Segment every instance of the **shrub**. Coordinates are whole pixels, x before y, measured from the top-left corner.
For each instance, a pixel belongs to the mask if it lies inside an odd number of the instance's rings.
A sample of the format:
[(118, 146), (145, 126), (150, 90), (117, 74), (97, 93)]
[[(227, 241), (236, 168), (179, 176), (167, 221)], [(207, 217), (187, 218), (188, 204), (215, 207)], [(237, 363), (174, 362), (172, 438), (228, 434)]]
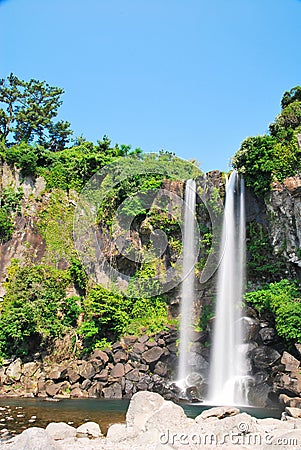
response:
[(287, 340), (291, 340), (301, 342), (301, 305), (300, 290), (296, 282), (292, 282), (286, 279), (282, 279), (280, 282), (268, 284), (265, 288), (255, 291), (246, 293), (245, 298), (247, 302), (253, 305), (260, 314), (267, 310), (271, 311), (275, 316), (275, 325), (278, 334)]
[(28, 354), (40, 346), (45, 347), (53, 338), (62, 337), (70, 326), (74, 326), (79, 313), (78, 298), (73, 297), (66, 299), (66, 287), (71, 283), (67, 272), (57, 270), (45, 265), (36, 266), (20, 267), (15, 261), (9, 269), (9, 279), (6, 285), (7, 293), (1, 306), (0, 325), (0, 354), (7, 356)]

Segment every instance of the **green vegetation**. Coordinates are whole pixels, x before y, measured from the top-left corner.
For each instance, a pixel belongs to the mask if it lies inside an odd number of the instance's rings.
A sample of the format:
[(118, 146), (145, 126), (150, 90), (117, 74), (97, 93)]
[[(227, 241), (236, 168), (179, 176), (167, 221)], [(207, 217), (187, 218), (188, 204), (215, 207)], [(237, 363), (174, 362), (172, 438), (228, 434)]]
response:
[(297, 283), (284, 279), (279, 282), (269, 284), (263, 289), (251, 292), (245, 293), (245, 300), (256, 308), (259, 313), (262, 314), (269, 309), (275, 316), (275, 324), (278, 335), (289, 341), (294, 341), (301, 342), (301, 293)]
[[(142, 293), (156, 292), (168, 265), (174, 267), (182, 251), (181, 234), (181, 210), (175, 199), (157, 195), (157, 191), (176, 181), (199, 176), (199, 169), (188, 162), (179, 160), (173, 153), (162, 151), (158, 154), (144, 154), (139, 147), (131, 151), (131, 146), (115, 144), (106, 136), (94, 144), (81, 137), (71, 140), (72, 133), (69, 122), (55, 121), (61, 104), (62, 89), (37, 80), (23, 81), (12, 74), (6, 79), (0, 79), (0, 159), (14, 169), (19, 169), (21, 178), (42, 176), (46, 182), (46, 189), (36, 197), (33, 193), (24, 205), (23, 192), (12, 185), (2, 190), (0, 198), (0, 242), (10, 241), (23, 205), (24, 216), (32, 221), (33, 233), (42, 236), (46, 250), (41, 262), (35, 265), (29, 257), (22, 262), (12, 261), (6, 283), (7, 292), (0, 307), (0, 358), (28, 355), (41, 350), (50, 350), (56, 339), (66, 336), (80, 337), (84, 354), (95, 348), (109, 348), (113, 341), (125, 335), (139, 335), (145, 333), (156, 333), (175, 321), (168, 316), (168, 296), (156, 295), (150, 298)], [(98, 207), (96, 224), (109, 237), (124, 231), (122, 227), (129, 226), (130, 244), (127, 252), (137, 252), (135, 239), (140, 239), (144, 247), (138, 249), (141, 260), (132, 263), (130, 281), (125, 293), (106, 289), (89, 281), (75, 248), (72, 237), (74, 208), (82, 189), (95, 173), (109, 166), (104, 185), (98, 194), (106, 200)], [(233, 160), (233, 164), (244, 176), (248, 186), (252, 186), (257, 194), (265, 194), (274, 180), (283, 180), (286, 176), (295, 174), (300, 168), (300, 155), (296, 135), (301, 132), (301, 87), (296, 87), (283, 95), (281, 113), (270, 127), (270, 135), (253, 137), (245, 140)], [(255, 305), (260, 313), (270, 309), (275, 315), (277, 332), (288, 339), (300, 340), (300, 294), (296, 285), (284, 280), (246, 295), (247, 301)], [(280, 257), (277, 263), (273, 257), (266, 228), (251, 223), (248, 233), (249, 277), (256, 280), (260, 277), (278, 281), (284, 270)], [(201, 249), (196, 271), (199, 276), (211, 251), (213, 237), (207, 208), (200, 202), (197, 207), (200, 219)], [(221, 213), (218, 188), (214, 188), (208, 197), (208, 205), (214, 217)], [(166, 234), (168, 242), (164, 257), (157, 257), (154, 241), (162, 231)], [(213, 314), (210, 306), (204, 306), (197, 329), (204, 330)], [(109, 256), (113, 268), (125, 263), (112, 252)], [(116, 225), (115, 216), (119, 206), (124, 219), (135, 217), (133, 221), (122, 220)], [(181, 181), (175, 188), (182, 189)], [(29, 214), (31, 206), (34, 216)]]
[(0, 79), (0, 141), (7, 144), (12, 137), (15, 143), (19, 143), (24, 142), (29, 143), (35, 141), (44, 146), (56, 150), (63, 149), (73, 131), (69, 130), (70, 123), (62, 121), (54, 122), (53, 119), (57, 116), (59, 107), (63, 102), (59, 99), (64, 92), (63, 89), (51, 86), (44, 81), (40, 81), (32, 79), (27, 82), (20, 79), (12, 73), (5, 79)]
[(14, 228), (14, 223), (13, 219), (15, 215), (21, 212), (21, 200), (23, 196), (23, 192), (20, 187), (16, 192), (12, 187), (8, 187), (3, 189), (0, 197), (0, 207), (1, 205), (0, 214), (0, 242), (3, 243), (9, 240), (12, 236)]
[(265, 194), (270, 189), (272, 181), (283, 181), (286, 177), (295, 175), (301, 168), (300, 159), (301, 151), (298, 146), (297, 135), (301, 133), (301, 87), (297, 86), (284, 94), (281, 101), (282, 109), (281, 113), (276, 118), (275, 122), (271, 123), (269, 128), (270, 134), (261, 136), (249, 137), (244, 140), (240, 148), (234, 157), (232, 162), (234, 167), (243, 174), (247, 186), (253, 188), (255, 193), (259, 195)]
[(47, 252), (47, 258), (46, 263), (52, 263), (56, 268), (61, 261), (65, 261), (69, 264), (71, 263), (71, 259), (76, 256), (72, 237), (74, 208), (69, 202), (66, 192), (60, 189), (53, 189), (49, 200), (44, 200), (44, 201), (38, 213), (38, 219), (37, 226), (41, 234), (45, 240)]
[(128, 297), (117, 292), (113, 292), (109, 291), (102, 286), (96, 286), (88, 294), (84, 302), (84, 306), (85, 320), (80, 327), (78, 332), (83, 338), (86, 351), (90, 351), (94, 348), (102, 348), (123, 335), (140, 335), (146, 330), (151, 333), (162, 330), (168, 322), (167, 311), (167, 305), (165, 299), (159, 296), (149, 299)]
[(6, 285), (7, 293), (1, 305), (0, 326), (0, 352), (1, 356), (25, 355), (39, 348), (45, 348), (54, 338), (63, 336), (70, 327), (75, 327), (80, 308), (80, 301), (79, 297), (66, 298), (66, 289), (70, 284), (71, 280), (66, 271), (60, 271), (46, 265), (21, 267), (14, 260), (9, 271), (9, 279)]
[(286, 268), (283, 258), (279, 255), (276, 261), (273, 252), (267, 227), (264, 226), (256, 222), (250, 222), (247, 226), (247, 274), (249, 280), (265, 280), (269, 279), (272, 281), (278, 281), (284, 275)]

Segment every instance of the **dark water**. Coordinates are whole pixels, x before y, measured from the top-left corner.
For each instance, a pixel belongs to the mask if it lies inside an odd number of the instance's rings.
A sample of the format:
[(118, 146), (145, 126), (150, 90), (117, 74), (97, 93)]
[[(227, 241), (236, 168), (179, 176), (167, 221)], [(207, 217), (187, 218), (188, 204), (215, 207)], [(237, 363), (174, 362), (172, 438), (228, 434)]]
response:
[[(19, 433), (31, 426), (46, 427), (49, 422), (65, 422), (76, 427), (88, 421), (92, 421), (98, 423), (103, 433), (106, 434), (107, 430), (111, 424), (125, 422), (125, 417), (129, 402), (129, 400), (83, 399), (68, 399), (57, 402), (51, 402), (36, 398), (27, 399), (21, 398), (0, 398), (0, 441)], [(281, 414), (281, 409), (268, 409), (248, 407), (241, 407), (240, 410), (246, 412), (258, 418), (271, 417), (280, 418)], [(188, 417), (194, 418), (206, 409), (213, 406), (201, 404), (181, 404), (185, 412)]]

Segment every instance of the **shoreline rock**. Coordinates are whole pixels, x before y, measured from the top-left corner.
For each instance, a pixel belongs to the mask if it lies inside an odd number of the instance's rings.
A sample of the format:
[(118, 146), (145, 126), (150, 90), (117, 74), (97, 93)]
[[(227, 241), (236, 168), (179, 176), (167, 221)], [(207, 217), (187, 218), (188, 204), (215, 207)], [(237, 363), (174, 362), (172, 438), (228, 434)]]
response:
[[(29, 428), (0, 446), (1, 450), (93, 450), (136, 450), (140, 449), (149, 450), (195, 449), (197, 443), (199, 448), (208, 449), (216, 448), (261, 450), (281, 448), (296, 450), (301, 443), (301, 418), (286, 416), (285, 420), (275, 419), (257, 419), (246, 413), (241, 413), (239, 409), (223, 407), (209, 409), (206, 414), (202, 413), (194, 419), (188, 418), (180, 406), (165, 400), (159, 394), (148, 392), (138, 392), (131, 398), (126, 417), (126, 424), (114, 424), (110, 426), (106, 437), (102, 435), (98, 424), (92, 422), (81, 425), (78, 429), (64, 423), (51, 423), (45, 429), (36, 427)], [(279, 441), (287, 444), (279, 447)]]

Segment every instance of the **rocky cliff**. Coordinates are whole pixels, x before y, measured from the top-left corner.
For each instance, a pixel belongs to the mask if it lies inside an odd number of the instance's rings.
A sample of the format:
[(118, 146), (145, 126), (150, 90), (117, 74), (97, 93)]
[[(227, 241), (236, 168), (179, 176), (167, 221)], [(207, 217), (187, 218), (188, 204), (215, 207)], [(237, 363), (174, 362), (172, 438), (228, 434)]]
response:
[[(44, 363), (42, 355), (37, 355), (35, 361), (5, 360), (1, 371), (2, 393), (22, 392), (29, 395), (76, 396), (130, 396), (138, 390), (145, 389), (153, 390), (157, 379), (159, 392), (163, 393), (166, 380), (175, 378), (176, 342), (176, 330), (170, 334), (149, 335), (133, 343), (133, 348), (116, 343), (112, 353), (108, 349), (107, 362), (87, 358), (72, 362), (63, 356), (61, 361)], [(0, 175), (0, 191), (21, 189), (23, 193), (19, 209), (13, 212), (14, 228), (11, 239), (0, 245), (1, 297), (5, 296), (5, 282), (8, 268), (13, 258), (18, 259), (22, 264), (43, 262), (62, 269), (67, 268), (74, 251), (72, 236), (73, 214), (78, 195), (75, 191), (67, 192), (54, 189), (48, 192), (44, 178), (23, 178), (17, 169), (13, 170), (4, 163)], [(257, 198), (251, 190), (247, 191), (246, 202), (248, 231), (247, 235), (248, 255), (248, 274), (251, 287), (258, 287), (267, 282), (287, 278), (300, 278), (301, 256), (300, 244), (301, 234), (301, 177), (293, 177), (285, 180), (283, 184), (275, 183), (267, 198)], [(272, 315), (260, 319), (254, 309), (248, 308), (245, 327), (248, 331), (250, 370), (254, 373), (257, 388), (252, 392), (254, 402), (268, 404), (275, 394), (283, 393), (295, 396), (300, 395), (301, 386), (300, 363), (300, 347), (295, 347), (287, 352), (286, 344), (276, 333)], [(196, 283), (197, 302), (195, 314), (201, 317), (201, 331), (191, 349), (192, 366), (201, 365), (204, 373), (204, 384), (196, 394), (193, 390), (188, 394), (192, 397), (205, 394), (209, 360), (209, 344), (211, 338), (213, 303), (215, 288), (215, 271), (206, 283)], [(198, 221), (202, 229), (202, 247), (197, 268), (197, 278), (199, 278), (205, 263), (212, 240), (212, 217), (215, 221), (221, 213), (220, 207), (225, 191), (224, 178), (220, 172), (215, 171), (208, 174), (211, 184), (206, 196), (201, 197), (204, 190), (203, 180), (198, 183), (199, 196), (197, 210)], [(154, 222), (144, 217), (141, 223), (134, 226), (130, 237), (134, 246), (143, 251), (143, 247), (153, 226), (164, 226), (169, 215), (158, 216)], [(162, 267), (173, 266), (180, 243), (179, 228), (173, 227), (174, 239), (162, 259)], [(168, 292), (170, 317), (177, 317), (180, 298), (178, 286)], [(166, 182), (164, 188), (183, 198), (183, 183)], [(109, 244), (106, 248), (107, 254), (119, 269), (123, 271), (126, 261), (111, 253)], [(35, 372), (34, 383), (25, 386), (28, 364), (34, 364)], [(153, 352), (157, 350), (154, 361), (145, 360), (147, 352)], [(10, 375), (10, 370), (18, 366), (17, 379)], [(68, 295), (78, 294), (78, 289), (74, 286), (69, 289)], [(128, 275), (136, 270), (134, 261)], [(85, 371), (88, 366), (90, 372), (88, 376)], [(209, 203), (211, 214), (207, 212)], [(71, 371), (75, 378), (70, 378)]]

